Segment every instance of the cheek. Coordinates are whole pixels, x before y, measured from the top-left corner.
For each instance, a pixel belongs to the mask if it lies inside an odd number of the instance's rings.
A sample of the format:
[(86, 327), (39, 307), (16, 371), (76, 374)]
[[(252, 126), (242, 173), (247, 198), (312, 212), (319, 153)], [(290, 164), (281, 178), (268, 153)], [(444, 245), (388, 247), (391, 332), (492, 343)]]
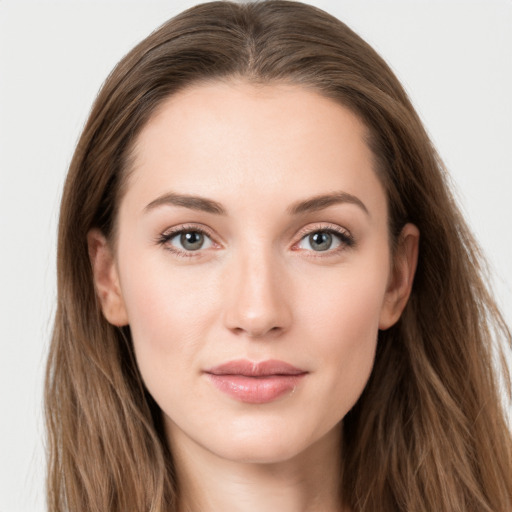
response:
[(121, 284), (136, 356), (138, 365), (145, 382), (150, 388), (150, 382), (158, 376), (166, 380), (182, 372), (185, 367), (190, 367), (194, 355), (205, 339), (204, 334), (215, 317), (209, 291), (213, 286), (198, 275), (180, 271), (171, 272), (164, 254), (154, 258), (139, 258), (132, 252), (133, 257), (125, 259), (121, 273), (124, 277)]
[[(300, 294), (304, 305), (298, 315), (300, 322), (300, 317), (305, 319), (305, 327), (310, 326), (312, 332), (323, 333), (322, 339), (329, 340), (338, 348), (353, 341), (357, 346), (357, 339), (362, 342), (377, 333), (380, 314), (385, 296), (387, 280), (386, 262), (377, 262), (367, 265), (354, 266), (327, 274), (323, 277), (317, 276), (311, 279), (305, 278), (302, 282)], [(311, 281), (315, 283), (314, 287), (310, 286)]]
[(307, 301), (308, 307), (303, 310), (303, 328), (309, 331), (308, 338), (314, 340), (309, 351), (316, 359), (316, 363), (321, 370), (322, 385), (327, 391), (329, 405), (325, 410), (327, 415), (334, 415), (332, 421), (340, 420), (357, 401), (365, 386), (372, 370), (377, 342), (379, 319), (386, 288), (387, 273), (383, 271), (369, 271), (363, 267), (359, 272), (353, 267), (343, 278), (326, 280), (323, 284), (323, 292), (317, 286), (314, 293), (309, 292)]

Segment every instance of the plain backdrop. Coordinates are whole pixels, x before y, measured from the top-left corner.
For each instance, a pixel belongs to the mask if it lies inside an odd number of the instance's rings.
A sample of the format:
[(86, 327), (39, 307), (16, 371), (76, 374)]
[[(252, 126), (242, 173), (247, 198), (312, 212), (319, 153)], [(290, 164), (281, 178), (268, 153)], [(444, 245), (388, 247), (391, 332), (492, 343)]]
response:
[[(114, 65), (136, 43), (171, 16), (198, 2), (184, 1), (48, 1), (0, 0), (0, 310), (2, 331), (0, 357), (0, 512), (35, 512), (44, 511), (44, 462), (42, 408), (42, 380), (55, 304), (55, 259), (56, 225), (62, 184), (78, 137), (98, 88)], [(310, 1), (342, 19), (380, 52), (401, 79), (452, 175), (456, 195), (488, 258), (494, 273), (494, 290), (510, 325), (512, 315), (512, 0), (453, 1), (362, 1)]]

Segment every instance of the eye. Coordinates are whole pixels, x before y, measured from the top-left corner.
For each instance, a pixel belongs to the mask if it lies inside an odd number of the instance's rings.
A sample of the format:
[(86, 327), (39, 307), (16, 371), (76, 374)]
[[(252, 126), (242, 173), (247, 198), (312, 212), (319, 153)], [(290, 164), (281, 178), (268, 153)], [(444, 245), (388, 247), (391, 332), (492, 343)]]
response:
[(354, 241), (350, 233), (339, 228), (323, 228), (310, 231), (304, 236), (301, 239), (297, 245), (299, 249), (317, 252), (335, 252), (354, 245)]
[(209, 235), (204, 230), (197, 227), (181, 227), (181, 228), (168, 231), (164, 233), (158, 238), (158, 242), (163, 245), (169, 250), (182, 256), (194, 256), (192, 253), (209, 248), (213, 246), (213, 242)]
[(172, 237), (169, 241), (170, 244), (182, 246), (178, 248), (185, 250), (190, 251), (195, 251), (206, 248), (211, 246), (211, 241), (203, 232), (195, 231), (183, 231)]

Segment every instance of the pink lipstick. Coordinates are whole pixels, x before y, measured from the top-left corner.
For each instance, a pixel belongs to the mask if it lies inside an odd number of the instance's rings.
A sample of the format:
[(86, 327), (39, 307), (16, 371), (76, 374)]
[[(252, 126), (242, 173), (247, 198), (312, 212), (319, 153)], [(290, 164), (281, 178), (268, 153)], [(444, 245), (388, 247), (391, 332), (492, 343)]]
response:
[(307, 372), (282, 361), (274, 360), (269, 360), (256, 363), (246, 360), (234, 360), (206, 370), (205, 373), (208, 378), (218, 389), (231, 397), (243, 402), (258, 404), (270, 402), (289, 392), (293, 391), (301, 379), (305, 376)]

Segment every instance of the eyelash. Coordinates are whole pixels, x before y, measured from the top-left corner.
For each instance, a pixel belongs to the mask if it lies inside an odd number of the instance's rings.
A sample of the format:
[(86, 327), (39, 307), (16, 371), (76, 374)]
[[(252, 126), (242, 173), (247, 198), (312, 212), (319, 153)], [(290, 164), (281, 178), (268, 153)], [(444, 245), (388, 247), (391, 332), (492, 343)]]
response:
[(333, 235), (339, 238), (340, 242), (340, 246), (334, 249), (329, 249), (325, 251), (308, 251), (314, 253), (309, 257), (316, 258), (324, 258), (339, 254), (341, 252), (349, 248), (353, 248), (355, 246), (355, 242), (354, 238), (349, 231), (338, 226), (332, 225), (328, 226), (324, 225), (314, 225), (311, 227), (305, 228), (299, 232), (299, 242), (293, 245), (296, 245), (307, 237), (315, 233), (325, 233)]
[[(334, 235), (340, 239), (340, 246), (334, 249), (329, 249), (325, 251), (308, 251), (315, 253), (327, 253), (312, 255), (309, 257), (318, 258), (333, 256), (344, 250), (355, 246), (355, 241), (353, 237), (347, 230), (337, 226), (332, 226), (318, 225), (299, 231), (299, 241), (295, 245), (299, 243), (308, 236), (318, 232)], [(170, 245), (168, 242), (178, 235), (192, 232), (201, 234), (211, 239), (214, 239), (209, 231), (197, 225), (184, 225), (169, 231), (167, 231), (159, 235), (156, 240), (158, 244), (164, 246), (166, 249), (180, 257), (188, 258), (193, 257), (201, 256), (201, 250), (193, 251), (185, 251)]]
[(213, 238), (210, 232), (200, 226), (194, 225), (184, 225), (177, 228), (173, 228), (171, 231), (167, 231), (161, 234), (157, 239), (157, 243), (165, 247), (165, 249), (181, 257), (189, 258), (199, 256), (201, 252), (200, 250), (194, 251), (185, 251), (170, 245), (168, 242), (178, 235), (192, 232), (201, 234), (207, 236), (211, 239)]

